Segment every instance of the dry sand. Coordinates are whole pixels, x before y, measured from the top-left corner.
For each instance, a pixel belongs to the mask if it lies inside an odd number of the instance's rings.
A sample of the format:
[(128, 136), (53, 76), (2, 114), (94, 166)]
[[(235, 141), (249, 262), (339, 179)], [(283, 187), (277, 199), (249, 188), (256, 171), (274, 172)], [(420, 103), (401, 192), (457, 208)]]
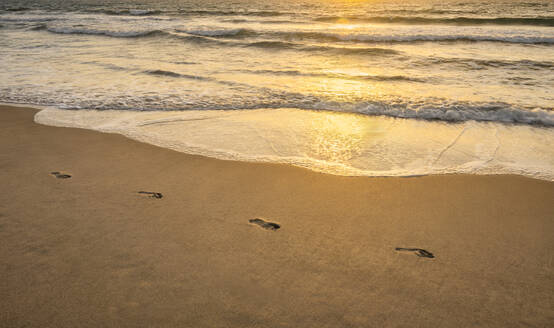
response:
[[(204, 327), (541, 327), (554, 326), (554, 183), (515, 176), (434, 176), (415, 178), (358, 178), (326, 175), (284, 165), (243, 163), (192, 156), (136, 142), (121, 136), (76, 129), (43, 126), (33, 123), (34, 110), (1, 106), (0, 119), (0, 327), (105, 327), (109, 326)], [(395, 247), (421, 247), (433, 253), (435, 258), (418, 257), (412, 252), (396, 252)], [(281, 224), (281, 228), (272, 232), (248, 221), (258, 217)], [(140, 190), (162, 192), (162, 200), (136, 193)], [(73, 175), (70, 179), (58, 179), (50, 174), (53, 170)]]

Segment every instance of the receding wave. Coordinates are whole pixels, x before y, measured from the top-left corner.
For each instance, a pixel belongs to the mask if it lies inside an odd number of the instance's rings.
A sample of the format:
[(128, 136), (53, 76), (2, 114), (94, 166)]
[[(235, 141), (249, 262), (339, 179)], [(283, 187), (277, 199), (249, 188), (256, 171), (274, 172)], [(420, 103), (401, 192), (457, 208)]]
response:
[(353, 16), (326, 16), (313, 19), (316, 21), (331, 23), (338, 23), (359, 22), (385, 24), (432, 25), (517, 25), (546, 26), (550, 27), (554, 26), (554, 17), (532, 17), (528, 18), (520, 17), (507, 17), (489, 18), (467, 17), (439, 18), (406, 16), (377, 16), (373, 17)]
[[(155, 113), (132, 113), (121, 111), (100, 112), (96, 111), (71, 111), (49, 108), (41, 111), (35, 115), (35, 122), (48, 125), (90, 129), (108, 133), (118, 133), (139, 141), (187, 153), (229, 160), (282, 163), (304, 167), (315, 171), (348, 176), (417, 176), (431, 174), (513, 174), (524, 175), (554, 182), (554, 172), (550, 160), (554, 151), (548, 146), (554, 141), (554, 131), (547, 129), (539, 129), (472, 122), (446, 125), (435, 122), (415, 122), (411, 120), (396, 120), (292, 109), (264, 110), (251, 111), (241, 110), (224, 112), (198, 111)], [(328, 149), (329, 131), (333, 139), (332, 149)], [(349, 126), (364, 127), (360, 129), (336, 128)], [(439, 133), (421, 133), (421, 131), (439, 131)], [(319, 142), (314, 145), (314, 135)]]

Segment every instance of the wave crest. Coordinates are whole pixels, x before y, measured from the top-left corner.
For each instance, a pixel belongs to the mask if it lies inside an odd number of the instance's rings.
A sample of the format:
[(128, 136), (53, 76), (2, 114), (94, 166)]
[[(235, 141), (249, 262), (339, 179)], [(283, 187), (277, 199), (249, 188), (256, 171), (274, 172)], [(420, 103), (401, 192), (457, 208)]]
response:
[(159, 10), (139, 9), (121, 9), (119, 10), (103, 10), (93, 11), (91, 12), (101, 13), (109, 15), (122, 15), (141, 16), (145, 16), (161, 14), (163, 12)]
[(385, 116), (429, 120), (436, 120), (452, 122), (477, 121), (489, 121), (498, 122), (548, 126), (550, 127), (554, 126), (554, 111), (546, 109), (524, 109), (514, 108), (507, 104), (468, 104), (464, 106), (460, 104), (431, 106), (427, 105), (420, 108), (414, 108), (394, 106), (384, 106), (381, 104), (371, 104), (365, 107), (358, 108), (357, 112), (368, 115)]
[(100, 35), (113, 37), (130, 38), (142, 37), (149, 36), (167, 34), (164, 32), (159, 30), (125, 31), (117, 31), (103, 30), (82, 28), (66, 27), (62, 28), (52, 27), (45, 27), (48, 32), (59, 34), (75, 34), (96, 35)]
[(180, 10), (179, 13), (188, 15), (207, 16), (250, 16), (269, 17), (280, 16), (286, 14), (278, 11), (236, 11), (230, 10), (226, 11), (222, 10)]
[(554, 17), (505, 17), (489, 18), (467, 17), (438, 18), (426, 17), (402, 16), (375, 16), (371, 17), (357, 16), (324, 16), (313, 19), (314, 21), (330, 23), (339, 23), (356, 22), (367, 23), (390, 24), (426, 25), (519, 25), (542, 26), (546, 26), (550, 27), (554, 26)]
[(388, 81), (407, 82), (426, 82), (425, 79), (399, 75), (375, 75), (353, 74), (326, 72), (304, 72), (297, 70), (249, 70), (245, 69), (239, 71), (248, 74), (274, 75), (297, 76), (328, 78), (352, 80), (359, 80), (380, 81), (384, 82)]
[(191, 29), (187, 30), (187, 29), (177, 29), (174, 31), (192, 35), (198, 36), (215, 37), (243, 37), (252, 35), (256, 35), (257, 33), (251, 30), (242, 28), (235, 29), (211, 29), (213, 30), (205, 29), (194, 29), (196, 30)]
[(201, 76), (191, 75), (173, 72), (174, 71), (160, 70), (146, 70), (148, 71), (144, 71), (144, 73), (152, 75), (156, 75), (163, 76), (178, 78), (184, 78), (198, 80), (209, 81), (212, 79), (205, 77)]

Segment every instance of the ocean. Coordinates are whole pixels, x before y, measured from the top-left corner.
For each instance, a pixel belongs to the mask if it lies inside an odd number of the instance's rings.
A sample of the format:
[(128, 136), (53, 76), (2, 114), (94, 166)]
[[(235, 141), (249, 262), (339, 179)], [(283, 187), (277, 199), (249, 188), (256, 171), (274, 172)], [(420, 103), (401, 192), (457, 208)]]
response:
[(131, 138), (188, 153), (233, 160), (286, 163), (332, 174), (372, 176), (405, 176), (460, 173), (477, 174), (516, 174), (554, 181), (554, 2), (526, 0), (456, 1), (347, 1), (313, 0), (285, 1), (97, 0), (3, 0), (0, 7), (0, 103), (35, 105), (43, 109), (34, 119), (41, 124), (84, 128), (126, 135)]

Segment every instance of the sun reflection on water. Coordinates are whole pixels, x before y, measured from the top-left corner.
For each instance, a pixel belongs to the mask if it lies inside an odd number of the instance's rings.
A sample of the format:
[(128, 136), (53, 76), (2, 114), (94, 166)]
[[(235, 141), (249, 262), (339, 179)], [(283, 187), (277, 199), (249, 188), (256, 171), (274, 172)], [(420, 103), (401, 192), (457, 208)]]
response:
[(378, 133), (378, 128), (360, 116), (343, 114), (321, 112), (319, 115), (312, 120), (309, 135), (308, 155), (315, 159), (332, 163), (345, 164), (350, 164), (352, 160), (361, 155), (364, 148), (364, 143), (369, 142), (372, 134)]

